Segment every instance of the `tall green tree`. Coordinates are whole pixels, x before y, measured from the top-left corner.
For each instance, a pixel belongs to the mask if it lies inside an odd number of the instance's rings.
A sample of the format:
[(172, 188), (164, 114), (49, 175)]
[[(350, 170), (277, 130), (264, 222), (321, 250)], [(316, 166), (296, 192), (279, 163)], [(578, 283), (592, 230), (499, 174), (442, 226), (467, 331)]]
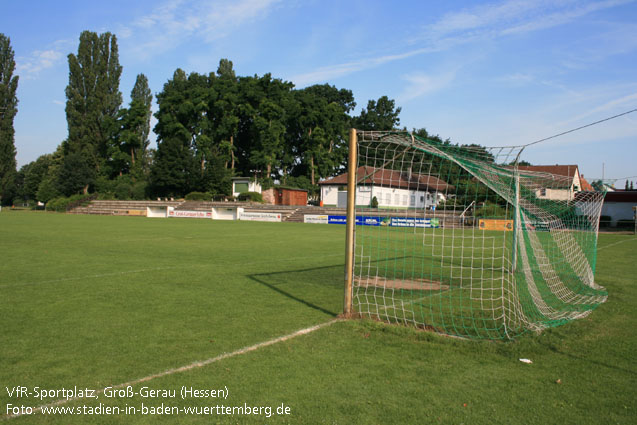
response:
[(240, 122), (238, 134), (237, 155), (240, 164), (239, 171), (246, 175), (254, 175), (266, 182), (278, 177), (280, 173), (279, 169), (285, 146), (285, 136), (288, 113), (292, 99), (291, 92), (294, 84), (276, 78), (272, 78), (271, 74), (266, 74), (261, 77), (243, 77), (239, 79), (239, 110)]
[(40, 155), (36, 160), (22, 166), (19, 173), (23, 175), (22, 186), (21, 185), (20, 196), (26, 200), (33, 200), (37, 199), (36, 195), (39, 187), (42, 181), (46, 176), (51, 162), (51, 154)]
[(15, 193), (15, 180), (17, 172), (16, 167), (16, 151), (14, 141), (15, 132), (14, 127), (14, 119), (17, 112), (17, 108), (18, 100), (16, 96), (16, 92), (18, 84), (18, 76), (12, 76), (15, 69), (14, 51), (11, 46), (9, 38), (0, 33), (0, 202), (6, 204), (10, 203)]
[(395, 101), (386, 96), (382, 96), (377, 101), (369, 99), (366, 110), (365, 107), (358, 116), (354, 118), (353, 123), (355, 127), (360, 130), (371, 131), (386, 131), (394, 129), (398, 127), (400, 122), (399, 116), (402, 108), (395, 106)]
[(138, 74), (135, 84), (131, 92), (131, 100), (130, 109), (137, 118), (132, 129), (133, 129), (138, 137), (139, 143), (133, 155), (133, 165), (136, 158), (137, 162), (144, 161), (146, 155), (146, 151), (149, 145), (150, 125), (150, 121), (152, 113), (152, 94), (149, 86), (147, 77), (143, 74)]
[(146, 151), (149, 144), (149, 140), (152, 96), (145, 74), (139, 74), (131, 94), (131, 101), (129, 107), (120, 109), (118, 115), (118, 132), (112, 140), (108, 155), (108, 159), (111, 170), (111, 176), (131, 173), (135, 179), (143, 176), (144, 171), (144, 165), (147, 164)]
[(48, 155), (46, 162), (48, 166), (46, 172), (40, 180), (36, 194), (36, 199), (41, 202), (45, 203), (52, 199), (62, 195), (61, 191), (59, 188), (60, 176), (65, 156), (64, 151), (64, 146), (67, 141), (63, 141), (52, 154)]
[(58, 174), (58, 188), (66, 197), (80, 192), (96, 179), (96, 171), (85, 159), (81, 151), (72, 151), (64, 155), (61, 167)]
[(293, 172), (294, 176), (305, 175), (310, 181), (310, 185), (316, 185), (318, 179), (332, 175), (344, 164), (347, 151), (347, 132), (350, 125), (350, 118), (348, 114), (355, 106), (354, 98), (351, 91), (344, 89), (339, 90), (335, 87), (326, 84), (312, 86), (294, 92), (298, 105), (297, 113), (293, 118), (289, 131), (294, 138), (291, 142), (294, 146), (295, 156), (301, 160), (295, 162), (296, 166)]
[[(107, 159), (112, 140), (118, 132), (117, 118), (122, 99), (119, 85), (122, 67), (119, 63), (118, 48), (116, 36), (108, 32), (100, 35), (94, 32), (86, 31), (81, 33), (77, 55), (73, 54), (68, 55), (69, 71), (69, 82), (66, 88), (66, 111), (68, 130), (68, 138), (65, 147), (65, 155), (74, 153), (72, 162), (86, 162), (94, 171), (93, 176), (102, 171), (102, 167)], [(82, 189), (86, 191), (91, 180)], [(87, 173), (82, 175), (90, 177)]]
[(238, 80), (234, 71), (232, 61), (225, 59), (221, 59), (217, 71), (217, 78), (214, 85), (216, 93), (216, 99), (214, 103), (211, 118), (215, 121), (214, 126), (214, 138), (215, 142), (218, 146), (220, 157), (224, 159), (224, 163), (225, 167), (233, 171), (235, 167), (235, 150), (236, 152), (235, 139), (240, 122), (239, 113), (239, 87)]
[(154, 129), (157, 136), (157, 149), (150, 173), (151, 192), (156, 196), (184, 196), (196, 186), (194, 182), (197, 178), (197, 164), (192, 144), (193, 134), (191, 130), (193, 109), (192, 104), (188, 99), (189, 83), (188, 77), (183, 70), (177, 69), (170, 80), (164, 86), (162, 91), (157, 96), (157, 101), (159, 108), (155, 115), (158, 121)]

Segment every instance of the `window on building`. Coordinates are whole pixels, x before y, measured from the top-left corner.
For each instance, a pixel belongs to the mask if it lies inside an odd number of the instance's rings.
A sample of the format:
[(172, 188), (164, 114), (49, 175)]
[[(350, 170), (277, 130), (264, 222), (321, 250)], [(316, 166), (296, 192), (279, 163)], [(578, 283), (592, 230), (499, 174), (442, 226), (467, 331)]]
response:
[(238, 182), (234, 184), (235, 188), (235, 192), (238, 193), (242, 193), (247, 192), (249, 191), (249, 187), (248, 183)]
[(407, 195), (403, 195), (403, 205), (408, 205), (408, 199)]
[(400, 205), (400, 196), (399, 194), (395, 194), (394, 197), (394, 204), (396, 205)]
[(391, 194), (387, 193), (389, 194), (386, 194), (386, 205), (390, 205), (391, 203)]
[(410, 198), (410, 206), (415, 206), (415, 195), (411, 195)]

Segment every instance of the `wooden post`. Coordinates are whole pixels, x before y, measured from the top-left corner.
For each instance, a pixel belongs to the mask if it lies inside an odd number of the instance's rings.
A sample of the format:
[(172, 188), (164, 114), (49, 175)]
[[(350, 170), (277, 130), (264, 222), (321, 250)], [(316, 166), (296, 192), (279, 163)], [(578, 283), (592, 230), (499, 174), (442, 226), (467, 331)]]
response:
[(347, 197), (346, 247), (345, 272), (344, 307), (344, 315), (347, 317), (352, 314), (352, 308), (354, 256), (355, 232), (355, 212), (356, 190), (357, 154), (357, 134), (356, 129), (351, 128), (349, 136), (348, 182)]

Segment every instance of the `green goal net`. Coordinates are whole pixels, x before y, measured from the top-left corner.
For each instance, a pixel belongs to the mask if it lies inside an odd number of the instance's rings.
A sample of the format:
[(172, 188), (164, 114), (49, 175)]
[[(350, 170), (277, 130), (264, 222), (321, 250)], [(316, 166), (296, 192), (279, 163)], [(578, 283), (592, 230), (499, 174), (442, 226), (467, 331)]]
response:
[(357, 136), (357, 147), (355, 212), (356, 220), (353, 256), (352, 302), (354, 313), (388, 322), (408, 324), (448, 334), (473, 338), (504, 339), (558, 325), (586, 316), (608, 297), (606, 290), (594, 282), (598, 225), (604, 194), (593, 190), (582, 190), (584, 183), (575, 166), (518, 166), (523, 147), (498, 147), (462, 146), (421, 138), (406, 132), (358, 132)]

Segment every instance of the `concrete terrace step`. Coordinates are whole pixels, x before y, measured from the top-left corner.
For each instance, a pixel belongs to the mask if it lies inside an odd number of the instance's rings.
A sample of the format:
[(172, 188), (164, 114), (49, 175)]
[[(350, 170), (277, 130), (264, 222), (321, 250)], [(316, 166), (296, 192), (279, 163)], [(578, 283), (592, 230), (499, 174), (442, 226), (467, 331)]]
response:
[(150, 206), (171, 206), (175, 207), (181, 204), (183, 202), (175, 201), (127, 201), (105, 200), (93, 200), (89, 205), (89, 207), (98, 208), (111, 208), (124, 209), (126, 208), (143, 209)]
[[(69, 214), (83, 214), (106, 215), (138, 215), (140, 216), (145, 215), (145, 210), (120, 209), (102, 208), (77, 207), (72, 210), (67, 212)], [(138, 211), (140, 214), (131, 213), (131, 211)]]
[[(127, 201), (105, 200), (93, 200), (88, 206), (79, 206), (68, 212), (73, 214), (125, 215), (145, 216), (147, 207), (173, 207), (177, 210), (196, 211), (209, 211), (213, 208), (241, 207), (247, 212), (280, 213), (284, 222), (304, 222), (306, 215), (346, 215), (346, 209), (333, 207), (273, 205), (245, 202), (182, 201)], [(359, 209), (355, 212), (360, 215), (437, 218), (442, 219), (444, 227), (465, 227), (465, 222), (458, 211), (432, 211), (396, 210), (381, 210)]]
[(106, 200), (94, 200), (86, 206), (79, 206), (67, 212), (71, 214), (86, 214), (109, 215), (131, 215), (140, 216), (145, 215), (147, 207), (154, 206), (176, 206), (181, 203), (177, 201), (128, 201)]

